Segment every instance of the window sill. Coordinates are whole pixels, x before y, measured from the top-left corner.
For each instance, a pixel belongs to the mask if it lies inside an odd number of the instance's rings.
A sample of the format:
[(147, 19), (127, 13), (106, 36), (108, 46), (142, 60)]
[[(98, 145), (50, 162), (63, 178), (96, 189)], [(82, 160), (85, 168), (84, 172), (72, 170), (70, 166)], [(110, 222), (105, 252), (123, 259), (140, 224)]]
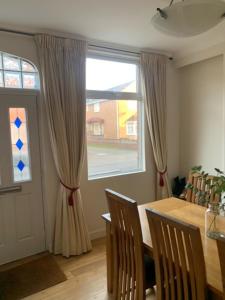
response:
[(109, 179), (113, 177), (118, 177), (132, 175), (143, 173), (147, 172), (146, 171), (145, 169), (140, 169), (142, 170), (135, 170), (130, 172), (124, 173), (109, 173), (105, 174), (93, 175), (88, 177), (88, 181), (91, 181), (103, 179)]

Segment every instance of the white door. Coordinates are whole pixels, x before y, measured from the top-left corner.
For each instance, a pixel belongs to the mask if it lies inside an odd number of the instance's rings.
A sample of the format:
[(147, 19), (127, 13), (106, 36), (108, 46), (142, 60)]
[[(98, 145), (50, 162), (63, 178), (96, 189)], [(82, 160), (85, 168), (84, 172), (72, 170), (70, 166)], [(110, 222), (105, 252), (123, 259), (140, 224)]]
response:
[(4, 94), (7, 91), (0, 91), (0, 264), (5, 263), (25, 257), (45, 250), (45, 239), (41, 179), (39, 139), (37, 117), (37, 96), (31, 93), (23, 94), (15, 91)]

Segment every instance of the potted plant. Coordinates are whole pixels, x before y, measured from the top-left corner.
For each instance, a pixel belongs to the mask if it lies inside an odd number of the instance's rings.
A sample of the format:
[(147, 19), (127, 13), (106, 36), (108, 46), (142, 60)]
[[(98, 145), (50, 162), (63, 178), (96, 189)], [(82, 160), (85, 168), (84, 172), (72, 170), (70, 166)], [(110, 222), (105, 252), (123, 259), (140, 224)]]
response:
[(204, 185), (200, 184), (200, 186), (195, 186), (194, 187), (192, 183), (188, 183), (186, 186), (187, 189), (191, 189), (196, 196), (198, 200), (198, 204), (208, 207), (205, 214), (205, 225), (206, 235), (211, 238), (215, 239), (221, 236), (225, 237), (225, 228), (224, 207), (224, 203), (225, 195), (224, 197), (225, 189), (225, 173), (219, 169), (215, 168), (217, 175), (215, 176), (209, 176), (209, 174), (203, 170), (202, 171), (202, 166), (196, 166), (192, 168), (192, 173), (197, 174), (198, 177)]

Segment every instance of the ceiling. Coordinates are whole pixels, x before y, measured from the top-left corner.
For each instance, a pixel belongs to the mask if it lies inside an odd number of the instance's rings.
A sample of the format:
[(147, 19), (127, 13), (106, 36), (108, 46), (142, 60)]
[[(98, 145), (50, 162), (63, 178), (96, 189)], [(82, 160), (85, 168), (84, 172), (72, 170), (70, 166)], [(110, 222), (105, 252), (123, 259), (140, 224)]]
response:
[(89, 39), (125, 45), (140, 48), (147, 48), (160, 50), (180, 54), (203, 49), (225, 41), (225, 20), (216, 27), (205, 33), (195, 37), (189, 38), (177, 38), (164, 35), (155, 30), (151, 24), (151, 18), (154, 14), (157, 7), (163, 7), (168, 6), (170, 0), (70, 0), (61, 1), (57, 0), (21, 0), (17, 1), (13, 0), (0, 0), (0, 25), (6, 27), (32, 31), (45, 32), (51, 31), (68, 33), (83, 36)]

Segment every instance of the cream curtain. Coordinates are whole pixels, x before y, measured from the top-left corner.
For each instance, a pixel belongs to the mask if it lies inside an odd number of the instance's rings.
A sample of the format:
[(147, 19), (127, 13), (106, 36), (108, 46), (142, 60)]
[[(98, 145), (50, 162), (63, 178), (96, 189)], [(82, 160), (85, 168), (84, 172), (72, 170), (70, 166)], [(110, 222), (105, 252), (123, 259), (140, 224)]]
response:
[(47, 35), (37, 35), (35, 38), (39, 56), (43, 93), (45, 101), (53, 155), (60, 183), (56, 207), (56, 214), (54, 240), (54, 253), (63, 255), (67, 257), (71, 255), (78, 255), (91, 250), (91, 244), (84, 218), (80, 188), (80, 179), (84, 156), (85, 136), (85, 108), (86, 110), (85, 88), (86, 42), (77, 40), (63, 39)]
[(143, 87), (145, 102), (145, 107), (147, 118), (149, 132), (153, 150), (154, 156), (155, 161), (157, 169), (157, 184), (156, 189), (157, 195), (157, 199), (161, 199), (166, 198), (171, 195), (171, 189), (170, 184), (168, 179), (167, 168), (167, 154), (166, 131), (166, 70), (167, 58), (162, 55), (153, 54), (149, 53), (141, 53), (141, 70)]

